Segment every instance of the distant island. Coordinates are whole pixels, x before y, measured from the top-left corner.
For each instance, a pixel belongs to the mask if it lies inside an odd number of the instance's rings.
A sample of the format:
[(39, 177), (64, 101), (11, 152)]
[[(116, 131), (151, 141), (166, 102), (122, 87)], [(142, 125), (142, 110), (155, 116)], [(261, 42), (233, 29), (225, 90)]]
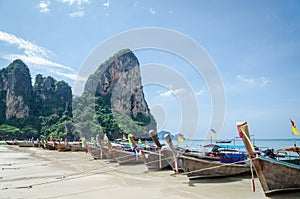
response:
[(20, 59), (15, 60), (5, 68), (0, 69), (0, 140), (19, 139), (47, 139), (51, 136), (58, 139), (78, 140), (82, 137), (90, 138), (100, 134), (106, 134), (111, 139), (120, 138), (123, 134), (127, 134), (131, 133), (137, 137), (147, 137), (150, 129), (156, 130), (156, 122), (149, 109), (144, 97), (143, 88), (141, 84), (140, 68), (138, 60), (132, 51), (127, 48), (118, 52), (99, 66), (95, 73), (90, 75), (85, 85), (84, 91), (81, 96), (73, 96), (71, 86), (67, 83), (63, 81), (58, 81), (51, 77), (44, 77), (40, 74), (36, 75), (35, 80), (33, 85), (28, 66)]

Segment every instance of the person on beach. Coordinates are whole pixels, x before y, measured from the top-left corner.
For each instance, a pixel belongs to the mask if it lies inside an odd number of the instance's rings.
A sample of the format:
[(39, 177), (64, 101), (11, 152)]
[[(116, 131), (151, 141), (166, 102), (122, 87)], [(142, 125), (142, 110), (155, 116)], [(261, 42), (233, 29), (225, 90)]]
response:
[(82, 138), (82, 148), (84, 148), (85, 153), (88, 153), (88, 146), (85, 138)]
[(106, 134), (104, 134), (104, 143), (107, 144), (108, 144), (109, 140)]

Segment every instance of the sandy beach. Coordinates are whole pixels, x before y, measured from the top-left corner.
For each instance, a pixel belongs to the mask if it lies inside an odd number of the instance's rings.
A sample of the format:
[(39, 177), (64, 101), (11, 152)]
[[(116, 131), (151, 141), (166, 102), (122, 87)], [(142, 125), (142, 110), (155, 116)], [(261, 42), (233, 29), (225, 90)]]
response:
[[(142, 198), (147, 199), (163, 198), (167, 199), (200, 198), (260, 198), (266, 198), (261, 188), (257, 177), (255, 180), (256, 192), (251, 191), (250, 177), (235, 177), (216, 179), (205, 179), (194, 181), (189, 181), (185, 175), (175, 175), (173, 171), (168, 170), (162, 171), (148, 171), (145, 165), (120, 166), (116, 163), (110, 163), (105, 160), (93, 160), (90, 154), (86, 154), (82, 152), (62, 152), (45, 150), (37, 148), (21, 148), (17, 146), (10, 146), (2, 145), (0, 148), (0, 183), (1, 187), (0, 198), (4, 199), (11, 198), (73, 198), (110, 198), (115, 199), (123, 198), (138, 199)], [(271, 198), (300, 198), (300, 193), (291, 193), (289, 194), (278, 195)]]

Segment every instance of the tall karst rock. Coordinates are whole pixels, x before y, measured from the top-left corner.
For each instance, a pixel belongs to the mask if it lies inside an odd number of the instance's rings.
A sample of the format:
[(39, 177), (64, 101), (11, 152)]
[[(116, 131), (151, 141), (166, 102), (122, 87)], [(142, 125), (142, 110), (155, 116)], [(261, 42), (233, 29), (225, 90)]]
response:
[(35, 82), (33, 87), (34, 97), (36, 104), (35, 115), (46, 116), (53, 114), (56, 114), (60, 116), (64, 114), (71, 116), (72, 114), (72, 91), (70, 86), (66, 82), (62, 81), (58, 81), (53, 78), (49, 76), (44, 78), (40, 73), (36, 77)]
[(14, 61), (7, 67), (0, 70), (0, 121), (1, 123), (12, 118), (23, 118), (29, 116), (47, 116), (53, 114), (58, 114), (60, 117), (64, 112), (72, 116), (72, 91), (70, 86), (63, 81), (57, 81), (51, 77), (44, 78), (42, 75), (37, 75), (34, 87), (33, 88), (30, 73), (28, 66), (23, 63), (22, 60), (18, 59)]
[(3, 68), (0, 72), (0, 114), (1, 120), (5, 119), (8, 120), (14, 117), (18, 118), (22, 118), (28, 116), (31, 107), (33, 106), (32, 101), (32, 89), (31, 78), (29, 70), (27, 66), (20, 60), (15, 60), (7, 68)]
[(131, 50), (126, 49), (120, 51), (103, 63), (99, 67), (94, 74), (89, 77), (86, 83), (84, 91), (86, 93), (91, 93), (97, 96), (108, 96), (110, 100), (111, 108), (118, 113), (129, 116), (133, 120), (145, 126), (146, 130), (152, 129), (156, 129), (156, 122), (154, 118), (151, 114), (144, 96), (140, 70), (139, 62), (137, 58)]

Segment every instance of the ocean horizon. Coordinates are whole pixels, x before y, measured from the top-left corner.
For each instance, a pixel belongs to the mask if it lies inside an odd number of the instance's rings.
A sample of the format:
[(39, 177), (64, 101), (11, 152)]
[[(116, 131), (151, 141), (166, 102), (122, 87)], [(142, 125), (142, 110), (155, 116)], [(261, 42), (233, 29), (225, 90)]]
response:
[[(292, 138), (288, 138), (278, 139), (280, 138), (266, 139), (267, 138), (258, 139), (252, 138), (251, 140), (254, 145), (260, 148), (266, 148), (275, 149), (275, 150), (283, 148), (292, 147), (296, 144), (296, 146), (300, 146), (300, 138), (298, 139)], [(201, 139), (187, 139), (182, 142), (176, 141), (178, 140), (173, 140), (173, 143), (178, 146), (184, 148), (199, 148), (205, 145), (212, 143), (216, 143), (217, 140)], [(243, 142), (241, 138), (237, 138), (233, 139), (219, 139), (222, 140), (231, 140), (231, 143), (227, 143), (230, 145), (243, 146)], [(164, 141), (161, 142), (164, 143)]]

